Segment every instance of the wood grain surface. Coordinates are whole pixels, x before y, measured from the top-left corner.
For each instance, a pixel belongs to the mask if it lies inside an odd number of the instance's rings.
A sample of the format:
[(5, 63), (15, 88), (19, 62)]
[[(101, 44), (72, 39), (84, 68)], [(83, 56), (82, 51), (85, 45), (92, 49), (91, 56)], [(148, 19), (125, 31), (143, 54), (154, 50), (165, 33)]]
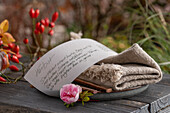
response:
[[(97, 102), (89, 102), (85, 103), (85, 107), (81, 105), (81, 102), (77, 102), (74, 107), (67, 108), (64, 106), (62, 101), (58, 98), (48, 96), (40, 92), (36, 89), (34, 88), (30, 88), (30, 84), (23, 80), (18, 82), (15, 84), (1, 84), (0, 87), (0, 113), (127, 113), (131, 112), (136, 113), (153, 113), (157, 112), (161, 113), (165, 113), (170, 111), (170, 75), (164, 74), (163, 80), (160, 82), (156, 84), (149, 85), (148, 89), (141, 93), (137, 95), (130, 98), (126, 98), (118, 100), (101, 101)], [(17, 76), (20, 74), (13, 74), (10, 76)]]

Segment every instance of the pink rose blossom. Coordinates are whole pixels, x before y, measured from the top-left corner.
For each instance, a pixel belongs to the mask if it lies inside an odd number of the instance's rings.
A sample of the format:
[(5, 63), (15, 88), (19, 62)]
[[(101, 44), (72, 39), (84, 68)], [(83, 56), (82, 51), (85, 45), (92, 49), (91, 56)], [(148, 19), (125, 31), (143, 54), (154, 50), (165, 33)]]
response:
[(77, 101), (79, 99), (79, 95), (82, 91), (82, 88), (80, 86), (73, 84), (67, 84), (63, 86), (60, 90), (60, 97), (65, 103), (70, 104)]

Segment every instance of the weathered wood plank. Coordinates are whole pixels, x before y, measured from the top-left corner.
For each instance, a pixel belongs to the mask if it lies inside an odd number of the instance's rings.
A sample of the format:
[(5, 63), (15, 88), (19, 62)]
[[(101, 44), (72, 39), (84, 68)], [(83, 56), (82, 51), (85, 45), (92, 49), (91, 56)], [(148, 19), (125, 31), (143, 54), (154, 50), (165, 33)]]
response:
[(113, 112), (118, 113), (116, 112), (123, 113), (127, 113), (136, 110), (136, 107), (130, 106), (124, 107), (123, 104), (118, 105), (112, 101), (91, 102), (89, 102), (83, 107), (80, 102), (76, 103), (75, 106), (68, 109), (64, 106), (62, 101), (60, 99), (52, 97), (50, 97), (40, 92), (34, 88), (30, 88), (29, 84), (26, 82), (19, 82), (16, 84), (1, 84), (0, 87), (0, 95), (1, 97), (0, 104), (6, 104), (10, 106), (8, 107), (16, 106), (23, 107), (23, 110), (27, 108), (29, 108), (26, 110), (34, 110), (34, 109), (45, 112), (63, 112), (61, 113), (68, 112), (66, 113), (73, 112), (87, 112), (91, 113), (98, 112), (104, 112), (102, 113), (109, 112)]
[[(169, 86), (170, 82), (170, 77), (169, 75), (165, 75), (162, 81), (156, 84), (150, 85), (148, 89), (140, 94), (130, 98), (127, 99), (132, 100), (133, 100), (141, 102), (148, 103), (149, 105), (148, 110), (150, 113), (154, 113), (157, 112), (162, 109), (170, 105), (170, 84)], [(136, 112), (138, 112), (137, 110)]]
[(114, 103), (111, 104), (107, 102), (111, 102), (109, 101), (103, 101), (99, 102), (88, 102), (86, 107), (91, 107), (91, 109), (97, 109), (93, 107), (102, 108), (109, 109), (108, 113), (109, 112), (124, 113), (128, 113), (133, 111), (137, 109), (137, 108), (131, 106), (127, 106), (122, 104), (117, 104), (113, 102), (115, 101), (111, 101)]
[[(170, 79), (169, 75), (166, 75), (160, 83), (156, 84), (150, 85), (148, 89), (140, 94), (130, 98), (127, 98), (119, 100), (102, 101), (96, 102), (89, 102), (83, 107), (80, 102), (76, 103), (75, 106), (68, 109), (64, 106), (62, 101), (58, 98), (50, 97), (40, 92), (36, 89), (34, 88), (30, 88), (30, 84), (24, 81), (21, 81), (16, 84), (1, 84), (0, 87), (0, 97), (1, 95), (0, 104), (0, 111), (10, 112), (14, 111), (15, 112), (26, 112), (26, 111), (39, 113), (37, 112), (45, 113), (52, 112), (63, 113), (67, 112), (68, 113), (77, 112), (86, 113), (84, 112), (93, 113), (95, 112), (100, 113), (104, 113), (108, 112), (117, 113), (127, 113), (131, 112), (136, 113), (146, 113), (151, 111), (151, 113), (156, 111), (159, 112), (165, 111), (165, 106), (167, 110), (170, 109), (166, 106), (170, 105), (169, 98), (170, 100), (170, 87), (169, 82), (170, 84)], [(19, 76), (20, 74), (21, 73), (17, 73), (10, 76)]]
[(136, 110), (130, 113), (151, 113), (148, 111), (149, 105), (148, 103), (147, 105), (143, 106)]
[(158, 113), (170, 113), (170, 106), (167, 107), (158, 111)]
[(0, 103), (0, 113), (46, 113), (48, 112), (44, 112), (37, 109), (27, 108), (28, 107), (18, 106), (13, 105), (9, 104), (11, 105), (8, 104)]
[(170, 75), (165, 74), (163, 77), (163, 79), (161, 80), (162, 81), (156, 84), (153, 84), (149, 85), (148, 89), (138, 95), (137, 95), (133, 97), (127, 99), (133, 100), (140, 101), (138, 102), (150, 103), (156, 100), (169, 94), (170, 94), (170, 84), (169, 86), (170, 82)]
[(169, 104), (170, 106), (170, 94), (168, 95), (167, 95), (163, 97), (162, 97), (155, 101), (150, 104), (150, 112), (153, 113), (160, 111), (162, 109), (166, 108), (168, 105), (170, 108)]
[(160, 84), (170, 86), (170, 75), (166, 74), (164, 74), (163, 79), (158, 83)]
[(148, 103), (144, 103), (131, 100), (124, 99), (120, 99), (120, 100), (109, 101), (105, 101), (105, 103), (109, 104), (113, 104), (111, 105), (115, 104), (119, 106), (128, 106), (136, 108), (138, 108), (146, 105)]

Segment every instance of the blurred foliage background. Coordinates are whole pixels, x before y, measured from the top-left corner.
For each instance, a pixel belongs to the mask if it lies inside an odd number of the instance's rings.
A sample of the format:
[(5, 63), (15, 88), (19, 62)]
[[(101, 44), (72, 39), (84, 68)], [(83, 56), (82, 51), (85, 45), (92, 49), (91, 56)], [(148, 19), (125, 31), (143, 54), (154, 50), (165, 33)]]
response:
[[(3, 21), (4, 19), (8, 19), (10, 23), (10, 32), (16, 39), (20, 43), (22, 43), (22, 40), (26, 37), (30, 39), (32, 31), (31, 32), (32, 23), (31, 19), (28, 13), (31, 7), (40, 9), (40, 15), (37, 21), (40, 21), (41, 18), (50, 17), (55, 11), (59, 11), (60, 15), (57, 24), (55, 28), (55, 33), (52, 39), (53, 46), (57, 45), (68, 40), (69, 40), (69, 32), (72, 31), (77, 32), (82, 31), (84, 37), (91, 38), (95, 40), (99, 41), (110, 48), (118, 52), (120, 52), (131, 46), (133, 43), (137, 43), (152, 57), (158, 62), (162, 69), (166, 73), (170, 73), (170, 0), (0, 0), (0, 21)], [(23, 46), (21, 47), (22, 51), (26, 51)], [(46, 42), (46, 38), (43, 36), (44, 42)]]

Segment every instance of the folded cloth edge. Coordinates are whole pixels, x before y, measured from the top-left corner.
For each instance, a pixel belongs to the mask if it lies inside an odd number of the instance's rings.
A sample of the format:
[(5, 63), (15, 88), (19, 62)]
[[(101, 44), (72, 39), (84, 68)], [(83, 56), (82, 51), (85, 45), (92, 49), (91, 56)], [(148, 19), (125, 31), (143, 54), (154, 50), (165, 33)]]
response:
[[(102, 84), (105, 86), (112, 86), (113, 89), (118, 90), (122, 90), (135, 87), (137, 86), (149, 84), (159, 82), (162, 78), (163, 75), (159, 66), (141, 47), (137, 44), (133, 44), (131, 47), (120, 53), (118, 55), (109, 57), (99, 62), (100, 65), (94, 65), (89, 68), (78, 77), (81, 79), (82, 79), (98, 84)], [(152, 73), (137, 75), (125, 76), (123, 75), (124, 67), (120, 65), (129, 64), (133, 64), (133, 63), (142, 65), (146, 67), (151, 67), (154, 69), (151, 71), (155, 72), (152, 74)], [(156, 69), (157, 71), (153, 70)]]

